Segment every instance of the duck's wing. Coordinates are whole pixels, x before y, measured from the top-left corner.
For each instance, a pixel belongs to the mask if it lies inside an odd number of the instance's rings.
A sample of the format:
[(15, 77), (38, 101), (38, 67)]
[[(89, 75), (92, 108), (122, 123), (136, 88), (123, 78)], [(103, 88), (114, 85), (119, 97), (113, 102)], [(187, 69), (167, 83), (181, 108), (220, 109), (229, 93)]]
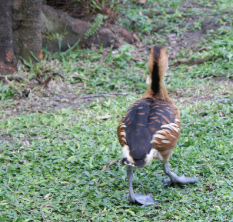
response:
[(150, 109), (151, 103), (144, 99), (135, 102), (129, 109), (127, 113), (120, 123), (118, 127), (118, 137), (120, 142), (123, 147), (123, 163), (126, 164), (133, 165), (140, 168), (144, 166), (145, 162), (145, 158), (152, 148), (151, 142), (151, 136), (150, 132), (148, 128), (148, 121), (150, 114)]
[(157, 100), (151, 105), (151, 111), (148, 122), (148, 127), (152, 137), (151, 143), (155, 149), (159, 151), (159, 153), (163, 156), (162, 160), (169, 158), (170, 155), (172, 150), (175, 146), (179, 137), (180, 133), (180, 118), (179, 120), (177, 116), (176, 118), (175, 112), (172, 106), (165, 101)]

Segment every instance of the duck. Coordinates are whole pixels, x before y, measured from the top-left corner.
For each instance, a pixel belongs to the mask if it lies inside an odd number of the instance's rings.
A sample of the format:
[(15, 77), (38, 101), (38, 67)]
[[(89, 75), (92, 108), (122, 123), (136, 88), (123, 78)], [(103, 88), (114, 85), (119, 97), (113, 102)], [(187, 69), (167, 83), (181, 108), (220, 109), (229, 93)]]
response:
[(127, 166), (127, 175), (129, 190), (127, 198), (130, 202), (145, 205), (151, 205), (156, 203), (151, 194), (145, 195), (138, 193), (134, 193), (133, 186), (133, 169), (142, 169), (150, 164), (154, 158), (163, 161), (163, 165), (164, 171), (168, 178), (162, 180), (168, 186), (175, 184), (183, 184), (195, 183), (200, 179), (195, 177), (191, 178), (183, 176), (185, 175), (179, 176), (170, 170), (169, 161), (173, 150), (176, 145), (180, 135), (181, 125), (180, 112), (178, 108), (170, 98), (166, 86), (164, 79), (168, 66), (167, 47), (158, 45), (152, 47), (149, 56), (147, 65), (149, 73), (150, 84), (143, 96), (132, 104), (129, 108), (126, 114), (122, 118), (117, 128), (117, 133), (120, 144), (122, 148), (123, 156), (121, 163)]

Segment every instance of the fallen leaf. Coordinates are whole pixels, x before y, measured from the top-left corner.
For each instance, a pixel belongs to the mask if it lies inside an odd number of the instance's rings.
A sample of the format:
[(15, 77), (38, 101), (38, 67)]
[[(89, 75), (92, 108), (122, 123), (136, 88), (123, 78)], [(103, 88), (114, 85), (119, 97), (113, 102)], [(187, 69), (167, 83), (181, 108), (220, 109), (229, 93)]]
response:
[(134, 32), (133, 37), (136, 42), (140, 42), (140, 40), (138, 36), (137, 36)]
[(138, 56), (135, 56), (134, 59), (136, 61), (143, 62), (142, 58)]
[(98, 116), (95, 118), (105, 120), (106, 119), (110, 119), (108, 118), (112, 117), (112, 115), (107, 115), (103, 116)]
[(170, 40), (172, 39), (172, 40), (176, 38), (177, 37), (176, 33), (171, 33), (167, 35)]
[(137, 0), (137, 3), (144, 4), (146, 3), (146, 0)]

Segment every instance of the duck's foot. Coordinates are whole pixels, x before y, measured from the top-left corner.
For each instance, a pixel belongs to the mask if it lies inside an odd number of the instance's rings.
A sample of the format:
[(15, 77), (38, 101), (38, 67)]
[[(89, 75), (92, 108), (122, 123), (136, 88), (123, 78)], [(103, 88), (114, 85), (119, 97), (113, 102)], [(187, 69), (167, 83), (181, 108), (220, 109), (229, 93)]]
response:
[(129, 196), (131, 195), (127, 195), (127, 200), (132, 201), (130, 202), (137, 203), (143, 205), (152, 205), (156, 203), (153, 199), (152, 196), (152, 194), (144, 195), (140, 193), (135, 193), (133, 199), (131, 199), (133, 198)]
[(168, 163), (167, 163), (165, 164), (164, 165), (164, 170), (166, 174), (171, 178), (169, 179), (163, 179), (163, 182), (167, 185), (169, 186), (175, 184), (179, 184), (183, 185), (185, 184), (194, 183), (198, 182), (199, 178), (193, 178), (185, 177), (184, 175), (180, 176), (179, 176), (172, 172), (170, 170)]
[(173, 179), (166, 179), (168, 178), (164, 179), (166, 178), (163, 179), (164, 184), (165, 184), (169, 186), (170, 186), (174, 184), (178, 184), (183, 185), (191, 183), (195, 183), (198, 182), (199, 178), (193, 178), (185, 177), (184, 175), (180, 176), (175, 175), (177, 176), (173, 177), (171, 178)]
[(127, 200), (128, 200), (133, 203), (137, 203), (143, 205), (152, 205), (156, 203), (153, 199), (151, 194), (146, 195), (140, 194), (142, 193), (137, 193), (135, 194), (133, 190), (132, 182), (133, 174), (133, 170), (131, 166), (127, 166), (127, 174), (129, 186), (129, 194), (127, 196)]

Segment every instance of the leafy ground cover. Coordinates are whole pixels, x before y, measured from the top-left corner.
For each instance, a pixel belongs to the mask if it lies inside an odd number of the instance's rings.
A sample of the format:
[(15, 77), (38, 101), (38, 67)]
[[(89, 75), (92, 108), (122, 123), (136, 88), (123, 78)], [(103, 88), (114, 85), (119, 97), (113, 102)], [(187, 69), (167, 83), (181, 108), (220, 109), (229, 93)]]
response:
[[(27, 98), (18, 99), (11, 96), (21, 91), (20, 85), (0, 85), (1, 92), (0, 131), (0, 221), (171, 221), (233, 221), (233, 150), (233, 108), (232, 21), (229, 12), (233, 10), (231, 1), (174, 1), (149, 1), (144, 5), (140, 5), (133, 1), (128, 1), (118, 7), (119, 13), (123, 13), (118, 22), (137, 33), (141, 41), (134, 45), (124, 45), (118, 49), (96, 49), (88, 50), (77, 47), (66, 52), (52, 55), (45, 51), (46, 59), (36, 66), (29, 65), (27, 69), (22, 66), (19, 73), (27, 79), (33, 79), (41, 67), (62, 74), (66, 80), (57, 78), (49, 83), (48, 89), (34, 88)], [(117, 125), (131, 103), (141, 96), (147, 86), (145, 80), (147, 75), (146, 62), (150, 47), (155, 44), (167, 44), (170, 61), (170, 69), (166, 77), (166, 81), (169, 93), (181, 111), (182, 127), (181, 136), (170, 161), (172, 169), (179, 175), (196, 176), (201, 180), (196, 184), (184, 186), (166, 187), (162, 182), (164, 175), (161, 162), (154, 160), (152, 164), (143, 170), (137, 170), (134, 180), (135, 192), (152, 193), (154, 199), (159, 202), (153, 206), (142, 206), (134, 205), (126, 201), (127, 185), (125, 169), (117, 163), (104, 172), (102, 168), (111, 161), (121, 158), (121, 149), (116, 136)], [(184, 58), (195, 59), (210, 56), (214, 58), (200, 64), (175, 65)], [(156, 33), (152, 31), (161, 24), (168, 25)], [(210, 19), (207, 28), (203, 23), (206, 18)], [(105, 115), (112, 115), (106, 119), (97, 118)], [(155, 11), (161, 11), (162, 15), (156, 15)], [(116, 95), (124, 92), (128, 95)], [(106, 96), (97, 96), (105, 92)], [(175, 13), (169, 14), (170, 9)]]

